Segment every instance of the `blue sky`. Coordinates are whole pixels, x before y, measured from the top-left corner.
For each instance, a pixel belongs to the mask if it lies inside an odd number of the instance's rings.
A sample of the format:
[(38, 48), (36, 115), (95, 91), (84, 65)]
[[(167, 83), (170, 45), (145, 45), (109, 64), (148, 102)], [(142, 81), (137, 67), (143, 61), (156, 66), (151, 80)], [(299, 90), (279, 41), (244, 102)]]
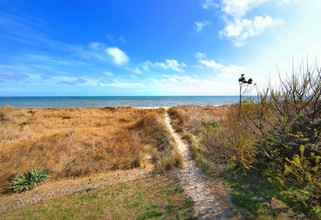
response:
[(321, 59), (321, 5), (319, 0), (186, 0), (112, 0), (70, 1), (6, 0), (0, 0), (0, 96), (37, 96), (116, 95), (238, 95), (237, 80), (241, 73), (245, 73), (247, 77), (252, 77), (259, 87), (264, 87), (269, 79), (274, 83), (277, 75), (285, 76), (286, 72), (292, 72), (292, 60), (296, 69), (304, 61), (314, 62)]

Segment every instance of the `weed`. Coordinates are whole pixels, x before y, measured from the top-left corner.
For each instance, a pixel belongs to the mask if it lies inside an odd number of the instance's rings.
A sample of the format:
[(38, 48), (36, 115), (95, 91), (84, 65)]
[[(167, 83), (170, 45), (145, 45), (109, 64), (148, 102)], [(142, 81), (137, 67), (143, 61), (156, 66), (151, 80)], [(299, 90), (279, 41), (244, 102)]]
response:
[(157, 206), (151, 205), (153, 206), (148, 207), (138, 218), (139, 220), (148, 219), (161, 216), (163, 213), (159, 210)]
[(44, 181), (45, 179), (49, 177), (48, 172), (45, 170), (39, 169), (35, 169), (33, 170), (29, 170), (22, 174), (17, 175), (12, 182), (12, 188), (14, 192), (20, 192), (30, 190), (37, 185), (38, 185)]
[(170, 204), (171, 205), (167, 205), (165, 208), (167, 212), (167, 213), (171, 213), (175, 210), (175, 206), (174, 206)]

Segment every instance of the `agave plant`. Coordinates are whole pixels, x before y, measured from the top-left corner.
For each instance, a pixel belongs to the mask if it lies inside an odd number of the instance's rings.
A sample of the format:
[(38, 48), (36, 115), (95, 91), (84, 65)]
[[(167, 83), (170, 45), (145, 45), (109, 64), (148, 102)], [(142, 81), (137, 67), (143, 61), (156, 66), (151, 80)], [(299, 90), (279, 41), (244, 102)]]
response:
[(32, 170), (29, 170), (22, 174), (17, 175), (13, 181), (12, 184), (13, 185), (12, 187), (14, 192), (19, 192), (31, 190), (34, 187), (42, 182), (47, 178), (49, 177), (48, 173), (46, 170), (40, 169), (36, 169)]

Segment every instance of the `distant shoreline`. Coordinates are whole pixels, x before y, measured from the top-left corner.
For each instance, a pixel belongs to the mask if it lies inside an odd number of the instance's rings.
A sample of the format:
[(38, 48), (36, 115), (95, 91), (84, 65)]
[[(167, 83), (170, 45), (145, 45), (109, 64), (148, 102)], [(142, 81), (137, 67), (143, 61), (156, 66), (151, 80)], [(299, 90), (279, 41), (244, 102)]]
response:
[[(173, 107), (180, 106), (178, 105), (174, 106), (160, 107), (143, 107), (125, 106), (112, 106), (94, 107), (61, 107), (57, 108), (53, 107), (22, 107), (18, 108), (8, 105), (6, 106), (4, 106), (0, 107), (0, 109), (3, 108), (23, 109), (56, 109), (60, 110), (69, 109), (90, 109), (95, 108), (93, 109), (106, 108), (128, 108), (145, 109), (169, 109)], [(227, 103), (227, 105), (194, 105), (196, 106), (204, 107), (207, 106), (219, 107), (222, 106), (229, 106), (233, 104), (228, 105)], [(193, 105), (195, 104), (181, 104), (184, 105)]]
[(137, 108), (167, 108), (179, 105), (192, 105), (205, 106), (210, 105), (214, 106), (227, 105), (238, 103), (239, 97), (237, 96), (109, 96), (107, 97), (97, 96), (95, 97), (0, 97), (0, 107), (11, 106), (15, 108), (91, 108), (114, 107), (129, 106)]

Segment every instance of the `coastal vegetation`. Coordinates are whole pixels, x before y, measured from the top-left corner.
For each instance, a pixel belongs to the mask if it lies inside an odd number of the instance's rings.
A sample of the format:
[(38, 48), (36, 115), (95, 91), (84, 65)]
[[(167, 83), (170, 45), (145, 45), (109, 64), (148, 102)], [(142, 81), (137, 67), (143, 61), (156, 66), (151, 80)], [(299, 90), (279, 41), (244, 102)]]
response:
[(78, 108), (60, 109), (43, 109), (31, 108), (17, 109), (9, 107), (0, 108), (0, 187), (3, 193), (10, 191), (20, 177), (24, 176), (24, 172), (35, 169), (47, 170), (52, 179), (82, 176), (113, 170), (139, 167), (143, 168), (154, 167), (164, 172), (182, 164), (181, 158), (176, 149), (176, 145), (164, 123), (165, 109), (139, 109), (128, 107), (87, 108), (83, 109)]
[(321, 133), (321, 71), (317, 66), (312, 68), (302, 66), (298, 71), (293, 73), (285, 79), (281, 79), (279, 88), (269, 87), (258, 95), (257, 99), (242, 102), (242, 108), (240, 113), (238, 106), (220, 107), (207, 106), (203, 107), (197, 106), (181, 106), (173, 107), (169, 111), (173, 120), (173, 124), (177, 131), (181, 132), (190, 145), (192, 153), (197, 162), (201, 165), (209, 177), (220, 177), (232, 188), (232, 201), (246, 217), (251, 218), (283, 219), (289, 217), (321, 219), (321, 174), (320, 170), (321, 164), (320, 141)]
[[(9, 197), (6, 193), (21, 192), (26, 191), (43, 182), (61, 181), (62, 185), (72, 179), (81, 184), (80, 178), (88, 177), (88, 187), (72, 192), (60, 198), (58, 196), (49, 201), (44, 200), (40, 203), (31, 207), (26, 207), (0, 215), (11, 218), (19, 217), (34, 218), (36, 213), (40, 219), (49, 216), (54, 219), (63, 217), (78, 218), (117, 218), (126, 219), (130, 216), (137, 219), (160, 218), (193, 218), (193, 202), (187, 198), (177, 180), (171, 175), (157, 175), (181, 166), (183, 162), (171, 133), (165, 122), (166, 109), (141, 109), (126, 107), (46, 109), (30, 108), (18, 109), (7, 107), (0, 109), (0, 185), (4, 201)], [(167, 109), (173, 127), (188, 144), (193, 158), (203, 169), (208, 180), (222, 179), (231, 190), (232, 201), (240, 213), (248, 219), (285, 219), (289, 218), (310, 219), (321, 219), (321, 91), (321, 71), (319, 67), (312, 68), (306, 67), (280, 81), (279, 88), (270, 86), (258, 94), (257, 98), (242, 101), (241, 105), (215, 106), (180, 105)], [(124, 178), (105, 185), (94, 180), (94, 175), (129, 169), (132, 175), (135, 168), (146, 171), (147, 175), (131, 179)], [(171, 122), (166, 117), (167, 125)]]
[(13, 186), (12, 187), (14, 192), (21, 192), (26, 191), (31, 189), (37, 185), (41, 183), (47, 178), (49, 177), (49, 176), (46, 170), (36, 169), (34, 170), (29, 170), (22, 174), (17, 175), (12, 182), (13, 182)]
[(117, 183), (110, 186), (84, 190), (73, 194), (46, 201), (30, 206), (14, 210), (7, 213), (0, 214), (0, 219), (140, 219), (140, 220), (153, 218), (166, 219), (193, 219), (194, 212), (193, 209), (193, 202), (186, 197), (182, 188), (175, 180), (169, 178), (164, 175), (156, 175), (151, 177), (128, 182)]

